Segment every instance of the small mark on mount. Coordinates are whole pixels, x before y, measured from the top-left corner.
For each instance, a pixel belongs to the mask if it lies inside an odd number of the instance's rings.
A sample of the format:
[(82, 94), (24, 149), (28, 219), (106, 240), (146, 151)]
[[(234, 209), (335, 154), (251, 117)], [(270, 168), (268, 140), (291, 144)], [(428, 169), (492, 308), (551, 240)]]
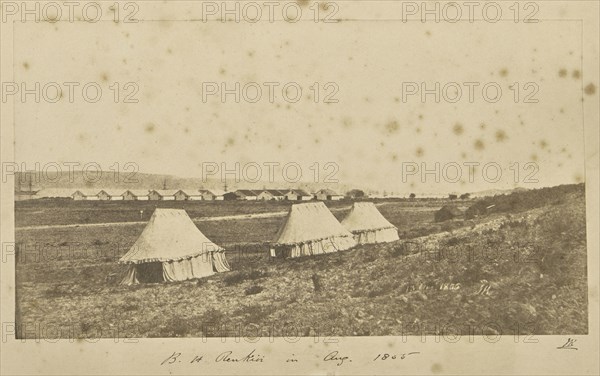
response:
[(464, 128), (461, 123), (456, 123), (453, 128), (453, 133), (458, 136), (463, 134), (464, 132)]
[(501, 142), (505, 141), (508, 137), (505, 131), (500, 129), (501, 130), (497, 130), (495, 136), (497, 142)]
[(153, 133), (156, 127), (154, 124), (150, 123), (145, 126), (145, 131), (148, 133)]
[(485, 145), (483, 141), (481, 139), (477, 139), (474, 143), (474, 148), (477, 150), (481, 150), (485, 149)]
[(386, 124), (386, 131), (390, 134), (396, 133), (400, 128), (400, 126), (398, 122), (394, 120), (395, 121), (390, 121), (390, 122)]
[(588, 95), (592, 95), (595, 94), (596, 90), (596, 86), (592, 83), (589, 83), (584, 89), (584, 93)]

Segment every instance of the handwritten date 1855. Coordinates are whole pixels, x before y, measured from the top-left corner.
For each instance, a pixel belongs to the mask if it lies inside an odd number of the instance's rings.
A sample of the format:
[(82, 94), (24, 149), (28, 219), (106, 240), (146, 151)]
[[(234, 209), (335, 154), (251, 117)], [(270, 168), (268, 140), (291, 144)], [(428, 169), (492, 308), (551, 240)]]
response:
[(384, 360), (391, 360), (400, 359), (402, 360), (411, 355), (420, 354), (420, 352), (408, 352), (410, 353), (394, 354), (387, 354), (389, 353), (378, 354), (373, 360), (373, 361)]

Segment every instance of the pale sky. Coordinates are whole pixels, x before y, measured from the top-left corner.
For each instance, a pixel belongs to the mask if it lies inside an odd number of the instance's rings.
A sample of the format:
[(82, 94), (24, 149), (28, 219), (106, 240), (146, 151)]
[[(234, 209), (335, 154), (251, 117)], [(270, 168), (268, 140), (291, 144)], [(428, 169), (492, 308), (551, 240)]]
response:
[[(471, 191), (518, 186), (529, 188), (584, 181), (582, 99), (597, 102), (597, 72), (582, 71), (582, 33), (579, 21), (549, 21), (531, 24), (507, 22), (407, 23), (391, 19), (381, 9), (368, 17), (331, 24), (303, 21), (293, 24), (285, 22), (235, 23), (184, 21), (126, 23), (15, 23), (15, 82), (35, 83), (62, 82), (79, 82), (72, 104), (64, 97), (56, 103), (34, 103), (31, 95), (25, 104), (18, 103), (15, 110), (16, 160), (27, 164), (64, 161), (95, 162), (107, 169), (115, 163), (137, 162), (140, 172), (173, 174), (186, 177), (200, 176), (202, 163), (298, 163), (308, 181), (313, 179), (311, 167), (316, 161), (321, 167), (321, 180), (326, 174), (322, 166), (329, 161), (340, 167), (335, 177), (342, 182), (362, 187), (402, 191)], [(421, 164), (479, 162), (496, 162), (504, 169), (502, 179), (494, 185), (485, 181), (477, 169), (474, 183), (436, 183), (431, 175), (425, 183), (414, 177), (402, 182), (402, 165), (407, 162)], [(206, 81), (227, 84), (257, 82), (264, 92), (258, 103), (235, 103), (231, 94), (224, 104), (214, 95), (203, 104), (202, 91)], [(431, 94), (423, 104), (417, 94), (402, 100), (403, 82), (435, 84), (459, 83), (464, 91), (458, 103), (436, 102)], [(179, 19), (200, 18), (187, 4), (157, 11), (141, 7), (139, 19)], [(110, 84), (119, 83), (124, 96), (126, 83), (135, 82), (139, 103), (114, 103)], [(81, 85), (97, 81), (104, 93), (98, 103), (86, 103), (81, 96)], [(299, 103), (287, 103), (280, 87), (293, 81), (304, 89)], [(325, 83), (337, 84), (336, 103), (315, 103), (311, 87), (318, 81), (321, 97), (334, 90)], [(489, 82), (499, 85), (503, 92), (498, 103), (486, 103), (480, 88)], [(530, 161), (538, 164), (537, 184), (522, 182), (529, 171), (521, 167)], [(269, 103), (267, 82), (278, 82), (274, 103)], [(469, 103), (468, 87), (463, 82), (478, 82), (473, 103)], [(522, 171), (516, 185), (510, 166), (517, 161)], [(536, 87), (538, 103), (522, 103)], [(509, 86), (519, 82), (519, 104)], [(592, 82), (596, 90), (584, 95), (581, 90)], [(352, 15), (341, 6), (340, 15)], [(468, 179), (466, 166), (462, 181)]]

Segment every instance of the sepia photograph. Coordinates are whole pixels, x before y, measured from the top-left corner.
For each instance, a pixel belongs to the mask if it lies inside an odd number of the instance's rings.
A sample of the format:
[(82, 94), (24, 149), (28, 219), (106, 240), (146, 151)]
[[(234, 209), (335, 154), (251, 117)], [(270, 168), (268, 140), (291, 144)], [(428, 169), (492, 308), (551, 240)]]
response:
[(1, 2), (2, 32), (2, 348), (23, 361), (3, 355), (2, 374), (593, 374), (598, 372), (598, 237), (599, 3), (587, 1), (300, 1), (141, 1)]

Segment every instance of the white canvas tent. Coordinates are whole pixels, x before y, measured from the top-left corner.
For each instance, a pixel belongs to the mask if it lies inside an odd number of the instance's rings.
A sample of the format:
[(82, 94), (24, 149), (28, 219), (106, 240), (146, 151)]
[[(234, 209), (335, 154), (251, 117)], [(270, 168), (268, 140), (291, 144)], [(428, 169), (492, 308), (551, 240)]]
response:
[(353, 247), (357, 244), (351, 233), (344, 228), (322, 202), (293, 204), (284, 223), (278, 232), (270, 256), (297, 257), (342, 251)]
[(394, 241), (399, 239), (397, 228), (384, 218), (372, 202), (355, 202), (350, 212), (341, 223), (346, 229), (354, 234), (354, 237), (358, 244), (366, 244), (388, 242)]
[(224, 254), (224, 249), (211, 242), (196, 226), (184, 210), (157, 208), (140, 236), (132, 247), (118, 262), (130, 264), (129, 269), (121, 284), (130, 285), (145, 282), (179, 281), (209, 276), (217, 272), (226, 272), (230, 269)]

